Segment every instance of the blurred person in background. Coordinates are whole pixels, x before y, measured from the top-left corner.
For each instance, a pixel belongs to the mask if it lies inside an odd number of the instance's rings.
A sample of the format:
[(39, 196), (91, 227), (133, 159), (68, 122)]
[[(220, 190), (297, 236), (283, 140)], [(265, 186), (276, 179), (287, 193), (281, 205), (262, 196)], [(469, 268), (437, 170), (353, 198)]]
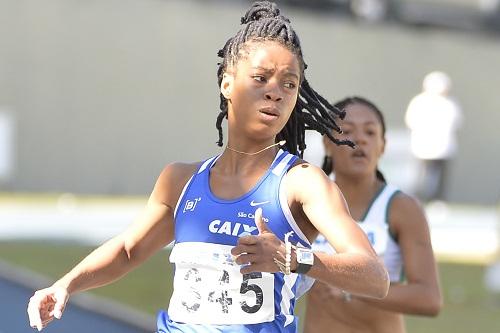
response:
[[(356, 145), (355, 150), (348, 147), (337, 147), (324, 140), (325, 156), (323, 167), (325, 173), (330, 174), (334, 171), (335, 181), (344, 195), (352, 215), (366, 234), (372, 245), (388, 270), (391, 283), (387, 297), (380, 300), (353, 294), (335, 286), (316, 281), (307, 296), (307, 304), (304, 329), (306, 333), (325, 332), (360, 332), (398, 333), (405, 332), (403, 314), (435, 316), (439, 313), (442, 302), (437, 270), (431, 242), (428, 224), (422, 208), (417, 201), (386, 182), (377, 165), (384, 151), (386, 126), (382, 113), (373, 103), (362, 97), (349, 97), (338, 102), (335, 106), (346, 111), (346, 118), (342, 121), (343, 139), (353, 141)], [(334, 254), (334, 250), (320, 234), (313, 245), (313, 249)]]
[(411, 100), (406, 111), (405, 122), (411, 132), (411, 148), (414, 155), (420, 162), (420, 176), (417, 182), (416, 194), (422, 201), (445, 200), (448, 177), (449, 162), (455, 155), (457, 151), (457, 141), (456, 134), (462, 123), (462, 111), (456, 100), (449, 95), (451, 87), (451, 80), (447, 74), (439, 71), (435, 71), (426, 75), (423, 81), (423, 91)]
[[(245, 26), (228, 40), (218, 54), (222, 59), (218, 69), (218, 82), (220, 89), (220, 112), (216, 124), (219, 131), (219, 146), (223, 145), (222, 120), (228, 119), (228, 142), (222, 154), (198, 163), (173, 163), (166, 166), (157, 181), (143, 214), (129, 229), (102, 245), (50, 287), (35, 292), (28, 305), (30, 325), (40, 330), (55, 318), (61, 317), (69, 297), (74, 293), (108, 284), (121, 277), (174, 240), (169, 260), (176, 266), (168, 312), (160, 311), (157, 322), (159, 332), (297, 332), (297, 317), (293, 315), (296, 299), (307, 287), (302, 283), (304, 274), (344, 290), (382, 299), (387, 293), (389, 283), (387, 271), (377, 257), (366, 236), (351, 217), (341, 193), (320, 168), (309, 164), (299, 158), (305, 148), (304, 133), (306, 128), (312, 128), (327, 136), (337, 144), (353, 144), (349, 141), (340, 141), (331, 133), (340, 131), (334, 120), (343, 113), (331, 105), (312, 89), (304, 77), (305, 65), (299, 40), (288, 19), (282, 15), (274, 3), (257, 1), (240, 21)], [(337, 254), (313, 253), (309, 247), (320, 231), (337, 250)]]
[(381, 21), (386, 18), (391, 10), (392, 2), (389, 0), (350, 0), (350, 6), (351, 10), (354, 15), (359, 18), (369, 22), (377, 22)]
[[(496, 305), (500, 306), (500, 246), (497, 246), (496, 254), (494, 259), (488, 266), (485, 270), (484, 275), (484, 284), (486, 288), (493, 296), (496, 300)], [(497, 199), (496, 212), (496, 235), (498, 240), (500, 241), (500, 192)]]

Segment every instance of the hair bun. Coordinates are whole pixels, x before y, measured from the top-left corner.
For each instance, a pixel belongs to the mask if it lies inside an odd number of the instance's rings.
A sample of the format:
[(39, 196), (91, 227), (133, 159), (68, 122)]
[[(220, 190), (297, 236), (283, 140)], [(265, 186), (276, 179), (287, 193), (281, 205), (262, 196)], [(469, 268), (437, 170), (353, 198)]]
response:
[(253, 21), (258, 21), (262, 19), (278, 17), (280, 16), (280, 11), (276, 4), (272, 2), (266, 1), (256, 1), (252, 6), (247, 12), (244, 17), (241, 18), (241, 24), (246, 24)]

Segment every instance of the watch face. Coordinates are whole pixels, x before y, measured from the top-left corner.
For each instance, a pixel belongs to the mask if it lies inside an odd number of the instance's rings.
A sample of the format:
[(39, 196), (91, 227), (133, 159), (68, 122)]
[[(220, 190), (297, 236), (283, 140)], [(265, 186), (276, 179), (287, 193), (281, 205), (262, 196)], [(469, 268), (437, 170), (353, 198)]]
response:
[(312, 265), (314, 260), (314, 256), (311, 250), (307, 249), (306, 250), (300, 249), (302, 250), (297, 251), (297, 262), (301, 264)]
[(312, 261), (313, 259), (313, 254), (310, 252), (304, 252), (302, 258), (303, 256), (303, 260), (308, 261)]

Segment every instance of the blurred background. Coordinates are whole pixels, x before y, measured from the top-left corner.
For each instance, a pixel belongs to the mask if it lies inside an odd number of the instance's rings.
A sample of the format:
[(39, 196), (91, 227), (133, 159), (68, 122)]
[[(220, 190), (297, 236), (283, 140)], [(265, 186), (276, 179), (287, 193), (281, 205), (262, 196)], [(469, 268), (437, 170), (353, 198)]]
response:
[[(215, 127), (219, 98), (216, 80), (217, 52), (239, 27), (239, 20), (251, 2), (222, 0), (108, 0), (94, 1), (48, 0), (0, 0), (0, 261), (0, 296), (0, 308), (11, 313), (0, 324), (0, 332), (30, 332), (24, 312), (30, 293), (64, 273), (92, 248), (125, 228), (137, 216), (164, 165), (173, 161), (198, 161), (219, 152)], [(439, 261), (446, 306), (438, 318), (428, 319), (408, 317), (409, 332), (499, 332), (500, 296), (499, 250), (500, 152), (500, 98), (500, 0), (291, 0), (278, 2), (300, 36), (307, 68), (306, 75), (313, 86), (332, 102), (349, 95), (361, 95), (375, 102), (384, 113), (389, 130), (387, 150), (381, 168), (388, 180), (418, 196), (416, 186), (422, 182), (418, 159), (411, 153), (411, 134), (404, 120), (409, 101), (422, 91), (422, 81), (427, 74), (435, 70), (447, 73), (452, 84), (450, 94), (460, 106), (462, 121), (457, 133), (458, 149), (448, 163), (446, 188), (440, 198), (422, 198), (429, 220), (434, 248)], [(91, 294), (87, 309), (118, 309), (115, 314), (96, 311), (110, 318), (139, 318), (146, 330), (153, 330), (155, 311), (167, 307), (171, 284), (167, 249), (122, 281)], [(322, 160), (320, 138), (309, 135), (306, 159), (317, 164)], [(55, 324), (51, 332), (66, 331)]]

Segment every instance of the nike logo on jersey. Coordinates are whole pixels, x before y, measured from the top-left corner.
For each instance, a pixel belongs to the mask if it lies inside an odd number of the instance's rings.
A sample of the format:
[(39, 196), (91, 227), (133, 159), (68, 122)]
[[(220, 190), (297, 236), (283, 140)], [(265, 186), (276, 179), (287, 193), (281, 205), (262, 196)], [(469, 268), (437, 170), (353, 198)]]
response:
[(223, 234), (241, 237), (241, 236), (250, 235), (253, 231), (257, 230), (257, 227), (244, 224), (240, 223), (235, 223), (228, 221), (223, 222), (220, 220), (214, 220), (209, 224), (208, 228), (211, 233), (219, 234)]
[(269, 203), (270, 202), (269, 200), (260, 202), (255, 202), (253, 199), (250, 203), (251, 206), (253, 207)]

